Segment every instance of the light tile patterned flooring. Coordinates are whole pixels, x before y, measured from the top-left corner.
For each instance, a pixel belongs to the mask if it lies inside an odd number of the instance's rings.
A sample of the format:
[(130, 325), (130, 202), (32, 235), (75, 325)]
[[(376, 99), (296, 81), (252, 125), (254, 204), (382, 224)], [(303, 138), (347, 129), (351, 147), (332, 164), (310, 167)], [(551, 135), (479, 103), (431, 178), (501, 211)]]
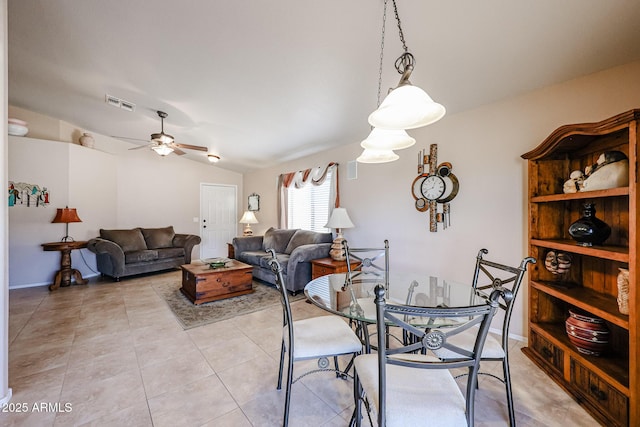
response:
[[(156, 275), (113, 282), (93, 279), (88, 286), (73, 286), (52, 292), (43, 287), (10, 291), (10, 323), (9, 378), (13, 393), (10, 409), (27, 408), (27, 412), (0, 412), (0, 426), (217, 426), (281, 426), (284, 392), (275, 390), (281, 334), (281, 312), (279, 308), (269, 309), (186, 331), (182, 330), (164, 301), (156, 294), (151, 285)], [(596, 422), (520, 352), (521, 343), (514, 343), (511, 355), (518, 426), (596, 426)], [(337, 379), (329, 372), (305, 377), (293, 387), (290, 426), (346, 426), (352, 412), (352, 382)], [(502, 384), (487, 377), (481, 379), (477, 400), (476, 425), (480, 427), (507, 425)], [(307, 303), (300, 301), (293, 304), (295, 319), (327, 314)], [(33, 404), (59, 404), (41, 412), (33, 411)], [(65, 411), (65, 404), (70, 404), (70, 411)], [(179, 276), (178, 272), (164, 273)]]

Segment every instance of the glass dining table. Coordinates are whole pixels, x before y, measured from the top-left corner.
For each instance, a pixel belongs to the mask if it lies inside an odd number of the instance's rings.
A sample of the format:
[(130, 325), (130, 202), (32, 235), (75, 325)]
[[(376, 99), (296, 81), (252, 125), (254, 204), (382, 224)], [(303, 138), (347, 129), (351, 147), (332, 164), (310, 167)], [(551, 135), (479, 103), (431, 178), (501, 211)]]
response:
[[(366, 324), (376, 324), (376, 308), (374, 300), (374, 289), (378, 283), (383, 284), (382, 278), (376, 279), (369, 277), (360, 280), (353, 280), (351, 285), (347, 283), (347, 273), (337, 273), (319, 277), (312, 280), (305, 286), (304, 291), (308, 300), (318, 307), (328, 312), (345, 317), (359, 323), (365, 345), (369, 346)], [(385, 299), (390, 303), (424, 307), (442, 307), (453, 308), (485, 303), (485, 299), (478, 297), (470, 283), (461, 283), (428, 274), (390, 274)], [(412, 325), (424, 328), (436, 328), (453, 327), (469, 321), (466, 317), (427, 318), (418, 317), (413, 319), (405, 319)], [(478, 295), (488, 297), (483, 293)]]

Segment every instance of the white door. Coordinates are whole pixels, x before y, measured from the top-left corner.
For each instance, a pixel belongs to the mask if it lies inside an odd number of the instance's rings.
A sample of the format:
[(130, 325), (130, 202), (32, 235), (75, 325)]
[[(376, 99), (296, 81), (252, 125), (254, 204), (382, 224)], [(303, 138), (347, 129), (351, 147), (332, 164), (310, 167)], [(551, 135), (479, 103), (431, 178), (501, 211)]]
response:
[(201, 207), (200, 224), (200, 233), (202, 240), (200, 246), (200, 258), (203, 259), (219, 257), (226, 257), (228, 254), (228, 248), (227, 243), (231, 243), (232, 239), (237, 235), (237, 187), (228, 185), (201, 184), (201, 188), (200, 203)]

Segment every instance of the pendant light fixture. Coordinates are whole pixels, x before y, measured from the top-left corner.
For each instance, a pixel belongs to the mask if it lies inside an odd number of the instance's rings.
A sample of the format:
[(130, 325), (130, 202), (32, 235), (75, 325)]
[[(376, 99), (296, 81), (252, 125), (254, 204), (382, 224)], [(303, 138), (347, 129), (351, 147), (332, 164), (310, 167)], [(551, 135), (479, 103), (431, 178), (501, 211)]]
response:
[[(395, 62), (395, 67), (401, 77), (397, 87), (391, 90), (377, 110), (371, 113), (368, 120), (371, 126), (382, 129), (398, 130), (403, 129), (413, 129), (431, 124), (441, 119), (446, 113), (445, 107), (433, 101), (431, 97), (423, 90), (411, 84), (409, 78), (414, 69), (415, 60), (413, 55), (408, 50), (401, 25), (397, 7), (396, 0), (392, 0), (400, 38), (404, 52)], [(386, 0), (385, 1), (385, 17), (386, 15)]]
[(356, 159), (357, 162), (362, 163), (382, 163), (391, 162), (399, 159), (399, 157), (393, 150), (385, 149), (364, 149), (363, 153)]
[(405, 129), (412, 129), (432, 123), (440, 119), (446, 111), (443, 106), (434, 102), (426, 92), (410, 83), (409, 78), (413, 70), (415, 61), (413, 55), (408, 52), (397, 9), (396, 1), (392, 0), (394, 7), (394, 11), (404, 52), (395, 62), (395, 68), (402, 76), (398, 85), (395, 89), (391, 89), (384, 101), (380, 104), (381, 92), (387, 6), (388, 0), (384, 0), (384, 5), (379, 69), (377, 110), (368, 117), (372, 130), (368, 137), (359, 144), (365, 149), (357, 161), (363, 163), (382, 163), (396, 160), (400, 157), (393, 151), (410, 147), (416, 143), (415, 139), (408, 135)]

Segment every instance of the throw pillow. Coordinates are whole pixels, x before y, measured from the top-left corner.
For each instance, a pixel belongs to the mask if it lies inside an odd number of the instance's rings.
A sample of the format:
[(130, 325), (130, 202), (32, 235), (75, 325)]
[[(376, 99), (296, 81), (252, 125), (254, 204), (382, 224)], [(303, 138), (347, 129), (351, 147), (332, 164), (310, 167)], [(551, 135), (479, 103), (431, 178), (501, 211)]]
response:
[(288, 243), (291, 238), (297, 230), (295, 229), (275, 229), (272, 227), (265, 232), (263, 239), (263, 250), (274, 249), (278, 253), (284, 253)]
[(147, 248), (144, 238), (139, 228), (129, 230), (108, 230), (100, 229), (100, 237), (104, 239), (112, 241), (120, 246), (124, 252), (129, 252), (133, 251), (146, 250)]
[(147, 247), (150, 249), (156, 249), (172, 247), (175, 234), (174, 230), (172, 226), (169, 226), (164, 228), (142, 228), (142, 233), (146, 242)]
[(328, 243), (332, 242), (331, 233), (320, 233), (312, 231), (306, 230), (297, 230), (288, 243), (284, 253), (288, 254), (292, 253), (294, 249), (302, 245), (309, 244), (324, 243)]

